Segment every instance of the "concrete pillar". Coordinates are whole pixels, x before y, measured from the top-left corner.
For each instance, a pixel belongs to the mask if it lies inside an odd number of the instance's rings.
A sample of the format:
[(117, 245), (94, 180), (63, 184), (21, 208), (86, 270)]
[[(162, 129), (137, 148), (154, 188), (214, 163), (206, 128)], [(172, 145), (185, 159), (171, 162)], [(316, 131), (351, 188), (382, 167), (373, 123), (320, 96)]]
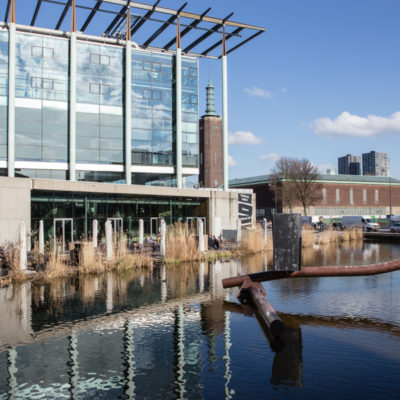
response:
[(179, 47), (176, 51), (176, 69), (175, 73), (176, 77), (176, 88), (175, 86), (176, 94), (176, 172), (177, 188), (183, 188), (182, 169), (182, 69), (181, 48)]
[(139, 233), (138, 242), (139, 246), (143, 246), (144, 238), (144, 223), (143, 219), (139, 219)]
[(264, 242), (264, 246), (266, 249), (268, 237), (267, 234), (268, 234), (267, 229), (267, 219), (265, 218), (263, 218), (263, 232)]
[(126, 43), (125, 54), (125, 176), (126, 184), (131, 185), (131, 120), (131, 53), (132, 55), (131, 41), (127, 39)]
[(166, 253), (166, 224), (164, 219), (162, 219), (160, 223), (160, 255), (163, 257), (165, 257)]
[(241, 223), (241, 219), (237, 219), (237, 225), (236, 223), (237, 229), (236, 227), (237, 233), (237, 241), (238, 245), (240, 243), (242, 238), (242, 234), (241, 230), (242, 228)]
[(39, 244), (38, 242), (39, 248), (39, 254), (44, 255), (44, 227), (43, 220), (40, 220), (39, 223)]
[(111, 261), (113, 257), (113, 242), (112, 238), (113, 234), (112, 229), (112, 225), (110, 220), (107, 220), (105, 224), (106, 247), (106, 257), (107, 261)]
[(69, 78), (70, 82), (69, 105), (69, 178), (72, 182), (76, 180), (76, 67), (77, 63), (76, 56), (77, 39), (76, 32), (71, 32), (70, 41), (70, 73)]
[(164, 302), (166, 301), (167, 297), (167, 292), (166, 273), (166, 268), (165, 264), (162, 264), (160, 268), (161, 280), (161, 301)]
[(8, 70), (9, 74), (8, 79), (8, 165), (8, 177), (15, 177), (15, 84), (16, 62), (16, 25), (13, 21), (9, 25), (9, 66)]
[(26, 229), (25, 222), (21, 221), (20, 225), (19, 240), (20, 261), (20, 269), (24, 272), (27, 268), (27, 252), (26, 233)]
[(93, 248), (96, 249), (97, 249), (98, 245), (98, 220), (96, 219), (95, 218), (92, 222), (92, 234)]
[(204, 239), (204, 235), (203, 222), (202, 220), (198, 218), (197, 221), (197, 228), (199, 244), (199, 250), (201, 253), (205, 251)]
[(227, 75), (227, 57), (225, 53), (222, 57), (222, 123), (223, 145), (223, 187), (225, 191), (229, 189), (228, 168), (228, 98)]

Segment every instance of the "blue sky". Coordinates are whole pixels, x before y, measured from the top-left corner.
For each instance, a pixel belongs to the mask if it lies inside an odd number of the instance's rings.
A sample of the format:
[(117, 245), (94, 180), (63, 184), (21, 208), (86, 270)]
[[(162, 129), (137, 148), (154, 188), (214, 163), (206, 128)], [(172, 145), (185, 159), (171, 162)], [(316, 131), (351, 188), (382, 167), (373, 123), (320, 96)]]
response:
[[(211, 6), (210, 16), (224, 17), (233, 11), (231, 19), (268, 28), (266, 32), (228, 56), (230, 157), (231, 156), (230, 178), (258, 175), (268, 173), (279, 156), (288, 156), (309, 159), (324, 170), (330, 167), (337, 168), (337, 157), (349, 154), (358, 155), (373, 150), (389, 153), (393, 177), (400, 178), (400, 107), (399, 103), (400, 93), (400, 29), (398, 21), (400, 13), (400, 2), (396, 0), (250, 0), (246, 2), (239, 0), (188, 0), (186, 10), (200, 13)], [(217, 99), (217, 112), (221, 111), (220, 87), (221, 67), (219, 60), (200, 60), (200, 115), (205, 111), (205, 87), (210, 77), (216, 87)], [(61, 6), (49, 5), (39, 13), (37, 25), (48, 27), (56, 24)], [(32, 15), (35, 4), (32, 0), (17, 0), (17, 22), (24, 23)], [(106, 16), (98, 16), (86, 31), (97, 35), (99, 27), (104, 27)], [(149, 22), (137, 33), (138, 42), (153, 33)], [(179, 8), (184, 1), (161, 0), (160, 6)], [(70, 23), (69, 12), (62, 27), (68, 31)], [(81, 12), (78, 16), (78, 28), (86, 16)], [(193, 38), (188, 34), (182, 41), (182, 47)], [(93, 5), (95, 1), (87, 0), (86, 4)], [(165, 34), (173, 35), (173, 28)], [(4, 1), (0, 10), (3, 15)]]

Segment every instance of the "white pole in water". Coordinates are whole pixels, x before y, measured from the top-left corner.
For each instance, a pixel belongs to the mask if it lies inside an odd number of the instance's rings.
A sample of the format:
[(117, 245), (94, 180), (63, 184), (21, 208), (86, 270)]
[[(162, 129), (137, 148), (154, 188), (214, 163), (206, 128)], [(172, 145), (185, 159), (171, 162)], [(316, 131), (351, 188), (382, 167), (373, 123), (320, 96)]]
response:
[(205, 248), (204, 241), (203, 225), (203, 221), (202, 220), (198, 218), (197, 221), (198, 238), (199, 242), (199, 249), (200, 253), (204, 252)]
[(267, 239), (268, 241), (267, 232), (267, 219), (265, 218), (263, 218), (263, 227), (264, 243), (264, 247), (268, 246), (267, 245)]
[(113, 247), (112, 249), (113, 243), (112, 238), (113, 234), (112, 229), (112, 225), (110, 220), (107, 220), (105, 224), (106, 244), (106, 255), (107, 261), (111, 261), (113, 256)]
[(161, 222), (160, 232), (161, 236), (160, 241), (160, 255), (163, 257), (165, 257), (166, 251), (166, 223), (164, 219), (162, 219)]
[(43, 220), (40, 220), (39, 223), (39, 244), (38, 242), (39, 248), (39, 254), (44, 255), (44, 227)]
[(98, 220), (96, 219), (95, 218), (92, 222), (92, 232), (93, 248), (96, 249), (97, 249), (98, 245)]
[(139, 246), (143, 246), (144, 238), (144, 223), (143, 219), (139, 219), (139, 231), (138, 244)]
[(241, 219), (237, 219), (237, 241), (238, 245), (240, 243), (242, 238), (241, 225)]

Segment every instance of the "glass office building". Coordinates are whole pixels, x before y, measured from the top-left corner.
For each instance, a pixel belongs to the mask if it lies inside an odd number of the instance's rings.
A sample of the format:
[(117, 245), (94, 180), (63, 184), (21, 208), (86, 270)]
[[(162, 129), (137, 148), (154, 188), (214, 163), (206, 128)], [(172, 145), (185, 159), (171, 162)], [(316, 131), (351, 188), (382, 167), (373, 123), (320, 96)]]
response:
[[(71, 151), (75, 158), (76, 180), (86, 181), (126, 183), (127, 151), (131, 159), (131, 184), (176, 186), (176, 109), (175, 54), (140, 49), (132, 45), (130, 72), (130, 89), (126, 84), (126, 46), (117, 40), (103, 41), (78, 38), (76, 42), (76, 72), (71, 75), (71, 58), (70, 39), (56, 31), (40, 32), (26, 32), (19, 29), (15, 32), (15, 58), (10, 64), (10, 32), (6, 26), (0, 32), (0, 175), (7, 175), (9, 154), (14, 158), (15, 176), (68, 180), (69, 176)], [(196, 58), (184, 56), (182, 60), (182, 176), (197, 175), (199, 159), (198, 120), (198, 62)], [(9, 100), (10, 94), (9, 79), (12, 73), (15, 84), (10, 105), (14, 104), (14, 123), (10, 124)], [(126, 112), (128, 97), (130, 101), (130, 144), (126, 142), (127, 133)], [(71, 119), (71, 90), (75, 85), (74, 106), (74, 118)], [(71, 124), (74, 124), (75, 145), (72, 150), (70, 140)], [(11, 141), (9, 131), (11, 125), (14, 131)], [(70, 82), (73, 75), (76, 82)]]

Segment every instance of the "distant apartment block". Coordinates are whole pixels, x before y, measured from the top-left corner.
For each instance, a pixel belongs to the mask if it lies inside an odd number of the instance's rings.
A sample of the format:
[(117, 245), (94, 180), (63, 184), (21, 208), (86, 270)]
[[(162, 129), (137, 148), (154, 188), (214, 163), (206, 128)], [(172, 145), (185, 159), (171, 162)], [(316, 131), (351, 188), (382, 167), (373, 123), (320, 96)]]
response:
[(360, 157), (358, 156), (354, 156), (350, 154), (345, 155), (347, 156), (339, 157), (338, 160), (338, 173), (340, 174), (355, 175), (360, 175), (361, 173), (361, 164)]
[(362, 154), (363, 170), (363, 175), (384, 176), (389, 176), (389, 163), (387, 153), (383, 153), (372, 151), (371, 152)]

